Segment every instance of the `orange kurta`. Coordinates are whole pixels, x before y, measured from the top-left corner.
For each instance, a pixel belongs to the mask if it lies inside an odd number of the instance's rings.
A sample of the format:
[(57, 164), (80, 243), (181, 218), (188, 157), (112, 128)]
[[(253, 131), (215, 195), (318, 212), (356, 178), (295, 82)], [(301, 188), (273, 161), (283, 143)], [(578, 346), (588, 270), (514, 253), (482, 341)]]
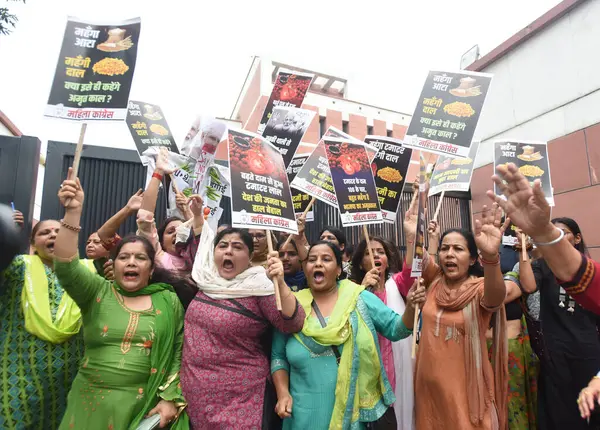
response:
[[(486, 412), (485, 419), (481, 426), (474, 426), (469, 417), (465, 360), (465, 322), (462, 310), (456, 311), (444, 310), (437, 325), (437, 314), (443, 310), (437, 305), (435, 298), (435, 290), (440, 286), (440, 282), (434, 282), (427, 295), (427, 300), (422, 312), (422, 328), (417, 357), (415, 376), (415, 394), (416, 426), (417, 430), (460, 430), (479, 429), (490, 430), (492, 426), (491, 411)], [(492, 313), (497, 309), (489, 309), (483, 306), (483, 282), (477, 295), (479, 306), (479, 330), (484, 334), (489, 326)], [(486, 354), (483, 359), (484, 373), (492, 375), (493, 371)], [(486, 387), (493, 394), (493, 387)]]

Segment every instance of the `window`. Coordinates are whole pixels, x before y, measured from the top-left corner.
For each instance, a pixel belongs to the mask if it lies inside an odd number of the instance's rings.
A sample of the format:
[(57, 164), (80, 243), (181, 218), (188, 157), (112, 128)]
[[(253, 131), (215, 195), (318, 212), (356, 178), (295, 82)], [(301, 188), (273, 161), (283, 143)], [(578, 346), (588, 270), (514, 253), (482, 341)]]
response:
[(387, 135), (388, 137), (392, 137), (392, 130), (387, 130)]
[(319, 119), (319, 137), (322, 138), (326, 131), (326, 117), (322, 116), (320, 116)]
[(367, 126), (367, 135), (373, 135), (373, 126)]
[(342, 130), (344, 133), (348, 133), (349, 128), (349, 124), (348, 121), (343, 121), (342, 124)]

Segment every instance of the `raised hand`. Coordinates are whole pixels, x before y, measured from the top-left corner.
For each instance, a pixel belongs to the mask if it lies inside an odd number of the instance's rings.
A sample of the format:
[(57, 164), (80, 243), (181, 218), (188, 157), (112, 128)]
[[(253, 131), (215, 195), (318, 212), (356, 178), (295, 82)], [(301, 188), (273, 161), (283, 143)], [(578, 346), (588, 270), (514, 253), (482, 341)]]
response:
[(202, 197), (199, 195), (195, 194), (195, 195), (190, 196), (189, 201), (190, 208), (193, 215), (197, 217), (202, 217), (204, 216), (203, 201)]
[[(418, 198), (413, 199), (409, 208), (405, 215), (403, 223), (405, 237), (407, 241), (414, 241), (416, 236), (417, 225), (418, 213)], [(418, 193), (418, 189), (416, 192)]]
[(80, 182), (78, 178), (73, 178), (73, 171), (71, 166), (68, 171), (68, 175), (66, 180), (61, 185), (58, 192), (58, 196), (61, 204), (64, 206), (67, 211), (72, 210), (81, 210), (84, 199), (84, 193)]
[(21, 228), (24, 226), (24, 217), (21, 211), (15, 210), (12, 215), (13, 220), (18, 227)]
[(159, 152), (156, 163), (156, 170), (163, 175), (167, 175), (171, 174), (177, 170), (176, 168), (172, 167), (168, 160), (168, 156), (169, 152), (166, 148), (162, 147)]
[[(269, 255), (267, 262), (267, 275), (272, 281), (278, 279), (280, 288), (285, 285), (284, 278), (284, 272), (283, 265), (280, 259), (277, 251), (271, 251)], [(271, 234), (268, 230), (266, 234)]]
[(429, 243), (431, 244), (432, 242), (437, 243), (439, 242), (440, 236), (440, 228), (439, 223), (435, 220), (431, 220), (429, 223), (428, 227), (428, 231)]
[(378, 286), (379, 285), (380, 277), (379, 268), (375, 267), (373, 268), (367, 272), (362, 281), (361, 285), (365, 287), (370, 287), (374, 288)]
[(414, 308), (418, 305), (422, 308), (422, 304), (426, 301), (426, 289), (424, 285), (424, 281), (421, 277), (419, 285), (417, 280), (414, 282), (407, 295), (407, 302), (408, 306)]
[(143, 190), (139, 189), (135, 194), (131, 196), (127, 203), (126, 207), (129, 212), (134, 213), (138, 211), (141, 207), (143, 199)]
[(297, 237), (301, 237), (304, 235), (306, 223), (306, 219), (305, 215), (301, 215), (301, 216), (297, 218), (298, 233)]
[(502, 242), (502, 236), (506, 227), (501, 222), (502, 213), (497, 203), (493, 203), (491, 210), (484, 204), (482, 214), (482, 219), (475, 222), (475, 241), (483, 259), (488, 260), (493, 260), (497, 258), (499, 253), (499, 248)]
[(506, 201), (489, 190), (487, 192), (488, 197), (502, 208), (515, 225), (519, 227), (528, 235), (537, 240), (553, 233), (554, 229), (550, 222), (550, 209), (542, 190), (540, 181), (536, 179), (532, 188), (528, 180), (519, 171), (515, 164), (510, 163), (506, 166), (502, 165), (497, 167), (497, 174), (492, 177), (498, 188), (506, 197)]

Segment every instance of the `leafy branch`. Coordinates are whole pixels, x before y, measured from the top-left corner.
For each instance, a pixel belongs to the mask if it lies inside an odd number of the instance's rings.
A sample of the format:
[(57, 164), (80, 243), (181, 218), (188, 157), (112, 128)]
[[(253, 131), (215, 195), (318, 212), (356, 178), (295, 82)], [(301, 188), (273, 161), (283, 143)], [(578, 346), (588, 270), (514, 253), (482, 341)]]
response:
[[(14, 14), (10, 13), (8, 7), (0, 7), (0, 35), (9, 35), (15, 28), (18, 21), (18, 17)], [(13, 1), (21, 1), (26, 2), (26, 0), (10, 0)]]

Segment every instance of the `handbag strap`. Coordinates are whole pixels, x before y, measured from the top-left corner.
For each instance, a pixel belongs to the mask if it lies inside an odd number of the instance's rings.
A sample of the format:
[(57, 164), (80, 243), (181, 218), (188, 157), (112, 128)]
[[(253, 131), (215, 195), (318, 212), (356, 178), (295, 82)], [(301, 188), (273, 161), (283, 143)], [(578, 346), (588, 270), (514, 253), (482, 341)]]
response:
[[(316, 302), (313, 299), (312, 303), (312, 307), (320, 323), (323, 328), (327, 326), (327, 324)], [(331, 345), (331, 349), (332, 349), (336, 358), (336, 361), (338, 365), (340, 364), (341, 356), (341, 355), (337, 346), (335, 345)]]
[(195, 295), (194, 300), (213, 306), (236, 313), (240, 314), (259, 322), (265, 323), (265, 319), (258, 316), (251, 311), (244, 307), (238, 302), (233, 303), (239, 306), (235, 307), (228, 306), (219, 302), (207, 300), (201, 298)]

